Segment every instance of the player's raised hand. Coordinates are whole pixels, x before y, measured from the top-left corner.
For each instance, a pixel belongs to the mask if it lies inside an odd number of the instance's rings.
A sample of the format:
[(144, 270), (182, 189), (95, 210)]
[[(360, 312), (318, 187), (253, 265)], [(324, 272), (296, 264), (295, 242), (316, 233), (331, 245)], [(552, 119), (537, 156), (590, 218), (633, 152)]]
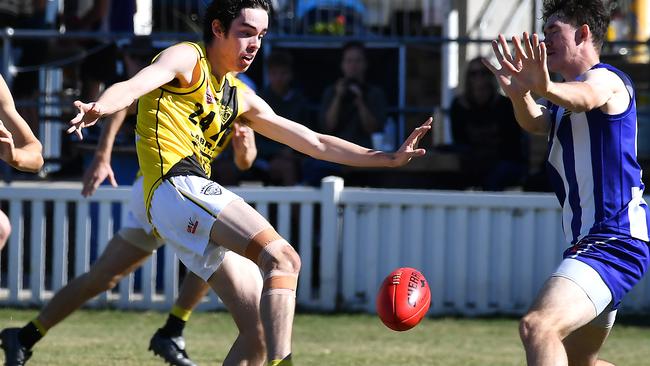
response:
[(530, 91), (530, 90), (513, 78), (513, 74), (518, 73), (522, 66), (521, 60), (513, 56), (510, 51), (509, 47), (505, 38), (502, 34), (499, 34), (497, 40), (492, 41), (493, 52), (499, 65), (499, 70), (495, 67), (486, 59), (482, 59), (483, 64), (494, 74), (501, 87), (509, 97), (519, 97), (524, 95)]
[(117, 183), (114, 177), (114, 173), (108, 160), (99, 158), (96, 156), (90, 165), (86, 170), (83, 176), (83, 185), (81, 194), (85, 197), (89, 197), (94, 193), (104, 180), (108, 179), (110, 183), (113, 187), (117, 187)]
[(79, 110), (78, 114), (69, 122), (71, 126), (67, 129), (67, 133), (76, 133), (79, 138), (83, 140), (82, 128), (87, 127), (94, 125), (97, 121), (102, 115), (102, 109), (99, 104), (94, 102), (90, 103), (84, 103), (78, 100), (74, 102), (75, 107)]
[(12, 163), (15, 159), (15, 154), (16, 154), (14, 142), (11, 132), (7, 129), (0, 120), (0, 159), (7, 162)]
[(433, 121), (433, 117), (429, 117), (423, 124), (416, 128), (414, 130), (408, 137), (401, 146), (399, 150), (394, 153), (396, 166), (401, 166), (407, 164), (413, 157), (417, 157), (425, 155), (426, 151), (424, 148), (418, 148), (419, 143), (424, 135), (431, 129), (431, 125)]
[(512, 74), (518, 83), (540, 95), (544, 95), (547, 90), (550, 83), (550, 77), (547, 66), (546, 61), (547, 56), (544, 42), (540, 42), (538, 35), (534, 33), (531, 38), (527, 32), (524, 32), (522, 41), (516, 36), (512, 37), (516, 56), (521, 62), (520, 66), (517, 71)]

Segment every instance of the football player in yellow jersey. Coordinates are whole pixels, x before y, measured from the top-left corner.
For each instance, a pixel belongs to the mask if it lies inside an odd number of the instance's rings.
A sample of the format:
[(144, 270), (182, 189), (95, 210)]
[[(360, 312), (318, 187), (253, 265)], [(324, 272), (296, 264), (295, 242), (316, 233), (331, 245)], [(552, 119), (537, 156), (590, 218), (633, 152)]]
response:
[(365, 167), (399, 167), (426, 152), (417, 146), (421, 138), (430, 128), (430, 118), (412, 132), (396, 153), (377, 151), (354, 144), (336, 137), (317, 133), (302, 125), (276, 115), (263, 99), (237, 86), (229, 72), (244, 72), (251, 64), (267, 31), (269, 4), (267, 0), (215, 0), (207, 7), (204, 28), (204, 48), (193, 43), (181, 43), (165, 49), (150, 65), (128, 80), (111, 86), (93, 103), (76, 102), (79, 113), (72, 121), (68, 132), (82, 136), (82, 128), (95, 124), (98, 118), (124, 108), (139, 98), (139, 112), (136, 130), (138, 155), (144, 176), (145, 200), (150, 221), (157, 234), (173, 247), (184, 264), (214, 287), (219, 286), (213, 275), (225, 254), (231, 251), (251, 259), (261, 269), (264, 279), (261, 303), (261, 316), (266, 340), (268, 365), (291, 365), (292, 326), (295, 308), (295, 293), (301, 259), (291, 245), (275, 231), (263, 217), (236, 195), (208, 179), (209, 169), (207, 164), (235, 116), (244, 116), (253, 130), (312, 157), (347, 165)]

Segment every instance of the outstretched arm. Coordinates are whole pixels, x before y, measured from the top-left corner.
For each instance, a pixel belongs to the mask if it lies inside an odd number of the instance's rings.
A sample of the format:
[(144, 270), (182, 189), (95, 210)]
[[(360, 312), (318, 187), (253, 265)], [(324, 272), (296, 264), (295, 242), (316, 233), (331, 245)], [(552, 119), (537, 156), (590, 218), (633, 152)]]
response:
[(198, 55), (195, 49), (187, 44), (178, 44), (164, 50), (152, 64), (143, 69), (126, 81), (117, 83), (107, 89), (96, 102), (85, 103), (80, 101), (73, 102), (79, 111), (75, 118), (70, 121), (71, 127), (66, 131), (70, 133), (75, 132), (79, 137), (83, 138), (81, 131), (84, 127), (92, 126), (103, 116), (112, 114), (129, 106), (139, 97), (151, 91), (176, 79), (181, 86), (186, 86), (192, 84), (193, 79), (199, 75), (194, 75), (194, 69), (198, 59)]
[(44, 162), (42, 154), (42, 146), (31, 130), (27, 123), (16, 110), (14, 101), (9, 89), (1, 75), (0, 78), (0, 158), (15, 168), (22, 171), (35, 172), (39, 171)]
[(108, 122), (104, 124), (100, 138), (92, 161), (89, 167), (85, 171), (82, 179), (83, 183), (81, 194), (85, 197), (92, 196), (102, 182), (107, 179), (113, 187), (117, 187), (117, 183), (114, 177), (114, 173), (111, 166), (111, 156), (114, 142), (117, 134), (127, 116), (127, 108), (115, 113), (108, 118)]
[(360, 146), (334, 136), (317, 133), (300, 124), (279, 116), (257, 95), (250, 93), (244, 93), (244, 115), (254, 130), (269, 138), (289, 146), (298, 151), (316, 158), (346, 165), (364, 167), (396, 167), (404, 165), (409, 162), (412, 158), (424, 155), (426, 150), (418, 147), (420, 139), (431, 127), (432, 119), (430, 118), (412, 132), (397, 152), (392, 153), (374, 150)]

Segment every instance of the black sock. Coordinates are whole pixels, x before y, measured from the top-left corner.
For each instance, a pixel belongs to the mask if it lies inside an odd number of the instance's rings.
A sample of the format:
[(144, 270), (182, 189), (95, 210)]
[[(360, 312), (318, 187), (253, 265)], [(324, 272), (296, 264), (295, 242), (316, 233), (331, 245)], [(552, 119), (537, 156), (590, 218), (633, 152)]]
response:
[(160, 332), (163, 336), (172, 337), (178, 337), (182, 335), (186, 322), (170, 313), (165, 324), (161, 329), (160, 327)]
[(30, 322), (22, 328), (21, 328), (17, 335), (18, 339), (22, 346), (26, 347), (27, 349), (31, 349), (39, 340), (43, 338), (43, 336), (33, 322)]

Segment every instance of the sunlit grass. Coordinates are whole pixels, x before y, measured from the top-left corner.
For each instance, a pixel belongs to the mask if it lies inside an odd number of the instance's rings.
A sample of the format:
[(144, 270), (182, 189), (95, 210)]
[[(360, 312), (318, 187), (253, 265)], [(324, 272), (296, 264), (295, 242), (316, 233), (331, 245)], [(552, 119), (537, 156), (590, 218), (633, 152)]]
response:
[[(297, 314), (294, 327), (294, 364), (299, 365), (351, 365), (442, 365), (446, 366), (493, 365), (525, 365), (525, 357), (517, 335), (517, 319), (458, 319), (452, 318), (426, 319), (414, 329), (406, 332), (393, 332), (384, 327), (376, 317), (370, 315), (350, 314), (325, 315)], [(167, 314), (152, 312), (95, 311), (84, 310), (76, 313), (49, 333), (34, 349), (34, 355), (28, 365), (162, 365), (147, 349), (149, 340), (154, 331), (164, 323)], [(190, 354), (199, 365), (213, 365), (220, 364), (236, 334), (234, 324), (226, 312), (212, 313), (194, 313), (188, 324), (185, 334)], [(603, 352), (603, 357), (617, 364), (635, 366), (646, 364), (650, 354), (650, 327), (632, 325), (616, 324)], [(1, 309), (0, 314), (0, 327), (21, 326), (37, 314), (35, 310)]]

